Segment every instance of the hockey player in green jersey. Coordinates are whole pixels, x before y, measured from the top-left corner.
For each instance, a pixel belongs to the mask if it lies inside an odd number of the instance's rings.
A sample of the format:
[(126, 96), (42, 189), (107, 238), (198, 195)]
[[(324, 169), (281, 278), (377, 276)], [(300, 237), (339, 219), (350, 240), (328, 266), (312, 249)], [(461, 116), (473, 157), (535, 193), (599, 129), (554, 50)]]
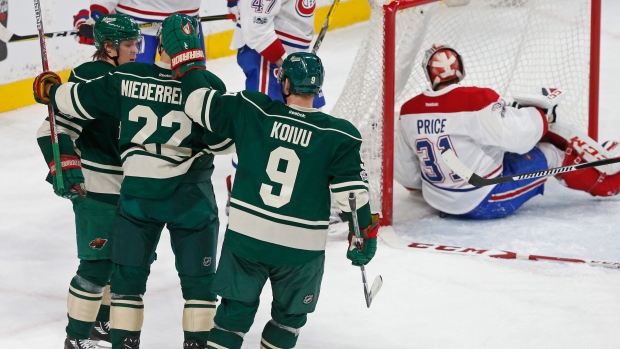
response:
[[(217, 136), (193, 123), (183, 112), (181, 85), (173, 76), (193, 69), (204, 69), (204, 64), (197, 65), (195, 61), (204, 59), (196, 33), (198, 26), (196, 19), (184, 15), (174, 14), (163, 21), (159, 36), (161, 61), (153, 65), (142, 63), (131, 63), (119, 67), (102, 78), (85, 83), (49, 84), (54, 81), (43, 73), (35, 81), (35, 92), (39, 92), (42, 100), (49, 99), (55, 108), (78, 119), (116, 118), (121, 124), (119, 143), (124, 174), (118, 211), (114, 224), (113, 269), (111, 280), (111, 336), (113, 349), (137, 348), (143, 320), (143, 300), (153, 255), (162, 230), (166, 225), (169, 230), (184, 299), (183, 326), (185, 338), (184, 348), (203, 348), (213, 325), (216, 297), (211, 291), (211, 284), (215, 271), (217, 239), (219, 224), (215, 199), (210, 178), (213, 171), (213, 154), (235, 151), (231, 140)], [(199, 72), (208, 86), (220, 91), (225, 91), (224, 83), (214, 75), (205, 70)]]
[(215, 317), (215, 326), (210, 335), (207, 349), (241, 348), (243, 337), (251, 327), (259, 304), (259, 297), (265, 283), (270, 280), (273, 293), (272, 318), (263, 328), (260, 348), (295, 348), (300, 329), (306, 322), (307, 314), (314, 311), (318, 300), (323, 273), (326, 239), (330, 213), (330, 189), (349, 221), (352, 215), (347, 201), (350, 192), (357, 196), (358, 218), (364, 243), (359, 251), (354, 245), (355, 237), (350, 232), (347, 256), (355, 266), (367, 264), (375, 254), (379, 217), (370, 213), (367, 176), (360, 156), (361, 137), (357, 129), (347, 121), (335, 118), (312, 108), (312, 100), (322, 87), (324, 72), (320, 59), (312, 53), (293, 53), (284, 60), (279, 77), (286, 104), (254, 91), (222, 94), (212, 89), (200, 74), (189, 72), (182, 79), (186, 114), (206, 129), (234, 140), (239, 160), (230, 203), (229, 222), (213, 287), (222, 300)]
[[(64, 349), (78, 349), (91, 348), (88, 338), (109, 341), (110, 288), (108, 284), (112, 270), (112, 228), (123, 174), (117, 143), (120, 122), (114, 119), (80, 120), (57, 114), (58, 143), (60, 147), (65, 191), (60, 191), (56, 186), (55, 173), (50, 173), (47, 180), (53, 183), (55, 194), (72, 200), (75, 217), (78, 257), (80, 261), (76, 274), (70, 282), (68, 298), (68, 324), (66, 328), (67, 337), (64, 345)], [(137, 22), (125, 15), (114, 14), (101, 17), (94, 26), (96, 52), (93, 56), (93, 61), (82, 64), (72, 71), (68, 81), (75, 83), (96, 79), (108, 74), (115, 66), (134, 61), (140, 51), (142, 38)], [(37, 132), (37, 140), (49, 169), (55, 171), (49, 122), (45, 120)]]

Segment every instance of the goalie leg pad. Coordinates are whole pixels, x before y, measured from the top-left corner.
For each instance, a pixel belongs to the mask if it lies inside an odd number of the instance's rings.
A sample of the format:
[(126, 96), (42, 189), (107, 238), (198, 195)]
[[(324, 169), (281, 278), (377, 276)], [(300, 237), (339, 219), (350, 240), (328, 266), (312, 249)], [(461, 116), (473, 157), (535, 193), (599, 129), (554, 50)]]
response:
[[(594, 196), (612, 196), (617, 194), (620, 190), (620, 173), (609, 175), (599, 171), (595, 168), (589, 168), (581, 170), (557, 175), (555, 176), (562, 184), (571, 189), (584, 191)], [(573, 153), (567, 153), (565, 157), (563, 166), (566, 166), (582, 162), (582, 158)]]
[(565, 152), (557, 147), (550, 143), (544, 142), (539, 142), (536, 146), (543, 154), (546, 160), (547, 160), (547, 164), (548, 168), (561, 167), (564, 161), (565, 156)]
[[(572, 163), (565, 159), (564, 166), (586, 162), (596, 161), (614, 157), (620, 155), (616, 149), (620, 147), (614, 147), (612, 142), (608, 146), (609, 150), (602, 146), (585, 134), (571, 125), (559, 122), (549, 125), (549, 131), (546, 136), (548, 141), (557, 147), (566, 151), (567, 156), (574, 155)], [(617, 163), (594, 167), (595, 169), (606, 175), (612, 175), (620, 172), (620, 163)]]

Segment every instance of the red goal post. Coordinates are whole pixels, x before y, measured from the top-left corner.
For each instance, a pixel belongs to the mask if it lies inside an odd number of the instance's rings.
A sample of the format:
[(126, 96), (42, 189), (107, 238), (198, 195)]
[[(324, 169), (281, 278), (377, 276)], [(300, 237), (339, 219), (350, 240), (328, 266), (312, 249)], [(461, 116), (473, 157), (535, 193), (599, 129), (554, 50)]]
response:
[(382, 225), (392, 225), (394, 148), (395, 122), (402, 103), (429, 88), (420, 65), (423, 52), (434, 43), (450, 45), (462, 55), (467, 75), (461, 84), (491, 87), (507, 98), (514, 93), (540, 93), (540, 87), (557, 87), (565, 89), (568, 93), (559, 117), (586, 131), (592, 138), (597, 139), (598, 125), (598, 98), (601, 0), (396, 0), (392, 1), (370, 0), (372, 9), (368, 33), (364, 38), (340, 98), (332, 110), (332, 114), (349, 120), (361, 131), (363, 139), (362, 155), (370, 180), (371, 205), (374, 212), (381, 212)]

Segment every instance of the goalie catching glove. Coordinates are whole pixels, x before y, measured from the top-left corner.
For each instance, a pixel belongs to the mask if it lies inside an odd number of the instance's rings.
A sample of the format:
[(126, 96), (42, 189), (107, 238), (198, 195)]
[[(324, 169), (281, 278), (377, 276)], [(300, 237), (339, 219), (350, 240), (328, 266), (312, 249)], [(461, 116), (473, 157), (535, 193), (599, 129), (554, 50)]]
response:
[(371, 261), (375, 254), (377, 249), (377, 236), (379, 229), (379, 214), (372, 214), (372, 220), (370, 225), (366, 228), (360, 231), (360, 235), (361, 239), (360, 248), (357, 247), (357, 240), (354, 230), (353, 232), (354, 227), (352, 223), (349, 223), (350, 229), (348, 237), (349, 243), (349, 247), (347, 251), (347, 258), (352, 261), (352, 265), (359, 266), (368, 264)]
[(72, 155), (63, 154), (59, 157), (61, 158), (62, 176), (65, 189), (60, 189), (57, 187), (55, 163), (53, 160), (49, 163), (50, 172), (53, 178), (53, 187), (55, 194), (63, 198), (72, 199), (79, 197), (86, 197), (86, 192), (82, 170), (81, 161), (79, 157)]
[(35, 78), (33, 82), (33, 86), (34, 98), (37, 103), (45, 104), (49, 104), (51, 102), (48, 94), (45, 89), (46, 84), (60, 84), (61, 80), (59, 76), (54, 72), (50, 71), (46, 71), (41, 73)]
[(545, 114), (549, 123), (555, 123), (557, 118), (556, 109), (559, 104), (566, 96), (566, 91), (559, 89), (542, 87), (542, 95), (524, 94), (518, 94), (514, 96), (514, 101), (518, 103), (522, 107), (535, 107)]

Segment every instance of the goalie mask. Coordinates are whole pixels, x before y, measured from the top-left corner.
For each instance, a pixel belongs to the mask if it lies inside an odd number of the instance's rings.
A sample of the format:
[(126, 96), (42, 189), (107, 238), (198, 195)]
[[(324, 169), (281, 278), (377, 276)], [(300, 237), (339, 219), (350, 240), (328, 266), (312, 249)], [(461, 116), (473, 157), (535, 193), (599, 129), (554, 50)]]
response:
[(454, 49), (447, 45), (433, 45), (430, 49), (426, 51), (422, 63), (422, 67), (433, 90), (441, 83), (456, 80), (456, 82), (460, 82), (465, 76), (465, 69), (461, 57)]
[(104, 43), (106, 40), (110, 40), (114, 48), (118, 51), (120, 48), (120, 42), (127, 40), (137, 40), (138, 53), (142, 53), (144, 50), (143, 40), (138, 23), (132, 18), (123, 14), (111, 14), (109, 15), (101, 16), (94, 25), (93, 33), (95, 46), (98, 50), (102, 50), (104, 47)]
[(305, 52), (298, 52), (290, 55), (284, 60), (278, 75), (278, 80), (284, 92), (284, 83), (286, 78), (289, 78), (290, 89), (290, 93), (315, 95), (319, 93), (324, 80), (324, 69), (320, 58), (314, 54)]

